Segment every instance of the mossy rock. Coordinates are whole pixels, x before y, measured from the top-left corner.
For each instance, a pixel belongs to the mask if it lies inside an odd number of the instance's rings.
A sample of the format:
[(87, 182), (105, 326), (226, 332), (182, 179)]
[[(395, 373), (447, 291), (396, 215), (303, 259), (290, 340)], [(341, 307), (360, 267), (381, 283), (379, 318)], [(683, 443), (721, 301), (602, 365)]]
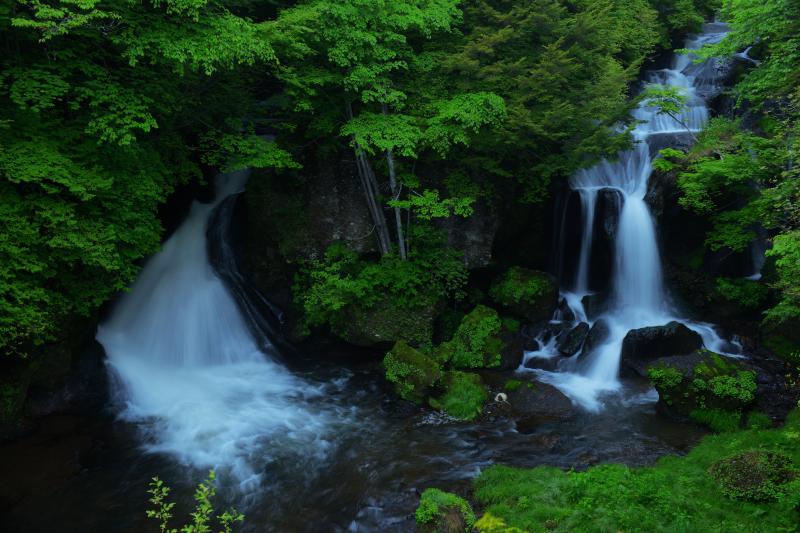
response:
[(659, 408), (669, 414), (691, 417), (700, 422), (713, 426), (712, 419), (716, 419), (720, 425), (730, 424), (722, 415), (727, 412), (739, 420), (742, 410), (754, 402), (757, 388), (755, 372), (748, 369), (742, 362), (705, 350), (700, 350), (688, 356), (667, 357), (658, 360), (648, 368), (647, 373), (659, 394)]
[(333, 333), (350, 344), (365, 347), (389, 347), (399, 340), (403, 340), (414, 346), (431, 345), (433, 337), (434, 323), (440, 306), (438, 300), (431, 298), (421, 304), (410, 307), (398, 306), (394, 300), (387, 298), (371, 306), (353, 304), (347, 307), (332, 328)]
[(479, 375), (475, 374), (456, 371), (446, 372), (443, 382), (445, 393), (437, 398), (430, 398), (429, 403), (433, 408), (438, 409), (459, 420), (474, 420), (482, 411), (484, 405), (488, 398), (488, 393)]
[(521, 267), (513, 267), (493, 282), (490, 290), (490, 294), (493, 300), (520, 318), (533, 322), (550, 319), (558, 304), (558, 287), (553, 277), (545, 273)]
[(429, 391), (442, 379), (442, 371), (439, 364), (421, 352), (410, 346), (404, 341), (398, 341), (383, 359), (386, 379), (393, 384), (396, 392), (401, 398), (420, 404), (428, 397)]
[(415, 513), (415, 517), (419, 530), (426, 533), (462, 533), (472, 530), (475, 524), (475, 515), (469, 503), (464, 499), (454, 494), (442, 491), (434, 488), (425, 489), (420, 499), (420, 503)]
[(462, 319), (462, 320), (452, 339), (443, 343), (433, 351), (433, 357), (442, 364), (447, 363), (453, 368), (458, 369), (491, 368), (497, 367), (501, 364), (503, 345), (502, 334), (504, 330), (503, 324), (497, 311), (483, 305), (479, 305)]
[(797, 472), (790, 457), (781, 453), (768, 451), (750, 451), (737, 454), (714, 463), (708, 470), (718, 483), (723, 494), (733, 499), (761, 502), (771, 501), (782, 497), (785, 493), (785, 485), (797, 477)]

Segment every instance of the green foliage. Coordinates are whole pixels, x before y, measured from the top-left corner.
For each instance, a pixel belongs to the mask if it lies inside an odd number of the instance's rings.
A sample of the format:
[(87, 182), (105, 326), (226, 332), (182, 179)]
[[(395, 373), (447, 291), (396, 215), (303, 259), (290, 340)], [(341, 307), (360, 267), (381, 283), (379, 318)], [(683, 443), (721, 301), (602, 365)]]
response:
[(316, 326), (336, 323), (349, 305), (372, 306), (388, 297), (396, 306), (406, 309), (427, 304), (431, 298), (461, 297), (467, 274), (460, 253), (447, 247), (439, 233), (419, 227), (411, 235), (416, 245), (412, 250), (408, 261), (403, 261), (394, 255), (383, 256), (378, 262), (361, 259), (357, 254), (340, 244), (334, 244), (327, 251), (324, 259), (308, 261), (297, 275), (293, 289), (296, 301), (305, 312), (305, 318), (309, 325)]
[(393, 348), (384, 358), (383, 363), (386, 379), (393, 384), (396, 392), (401, 398), (418, 403), (422, 402), (426, 396), (429, 389), (439, 382), (441, 378), (441, 369), (438, 363), (410, 346), (404, 341), (398, 341)]
[(431, 398), (429, 402), (432, 407), (443, 411), (454, 418), (465, 421), (472, 420), (482, 412), (483, 406), (488, 398), (488, 394), (478, 374), (453, 371), (446, 373), (444, 380), (445, 393), (437, 398)]
[[(475, 499), (494, 519), (496, 527), (513, 528), (531, 532), (558, 531), (672, 531), (679, 532), (730, 531), (790, 531), (797, 526), (798, 514), (795, 482), (780, 484), (782, 497), (768, 501), (731, 500), (723, 492), (708, 470), (721, 460), (756, 450), (789, 458), (793, 464), (800, 464), (800, 413), (793, 412), (783, 429), (742, 431), (708, 436), (685, 457), (666, 456), (660, 459), (655, 466), (635, 468), (618, 465), (599, 465), (582, 472), (566, 472), (552, 467), (540, 467), (527, 470), (495, 465), (483, 472), (475, 482)], [(730, 479), (743, 481), (748, 490), (757, 485), (749, 483), (761, 477), (734, 474)], [(765, 471), (784, 472), (785, 458), (775, 463), (778, 468)], [(764, 468), (750, 464), (748, 470), (760, 476)], [(781, 480), (780, 474), (770, 479)]]
[(792, 463), (792, 458), (780, 452), (760, 451), (749, 451), (740, 453), (720, 460), (709, 467), (709, 473), (719, 484), (723, 494), (733, 499), (756, 501), (770, 501), (783, 497), (787, 483), (795, 478), (797, 473)]
[(670, 367), (653, 367), (648, 370), (648, 377), (653, 382), (654, 386), (660, 390), (669, 390), (679, 385), (683, 379), (683, 374), (677, 369)]
[[(0, 60), (0, 224), (4, 227), (0, 247), (0, 348), (5, 353), (31, 354), (37, 344), (54, 340), (75, 315), (88, 316), (135, 277), (142, 258), (156, 251), (163, 233), (156, 211), (177, 185), (202, 178), (202, 163), (220, 164), (225, 157), (241, 157), (226, 147), (252, 145), (252, 139), (238, 140), (243, 119), (254, 108), (254, 96), (246, 89), (249, 73), (242, 66), (275, 60), (269, 42), (259, 37), (256, 23), (232, 13), (227, 2), (186, 1), (101, 3), (94, 0), (20, 0), (5, 3), (0, 15), (0, 28), (5, 52)], [(214, 146), (198, 146), (198, 139), (217, 139)], [(261, 165), (281, 166), (281, 162), (260, 158)]]
[(461, 323), (451, 340), (444, 343), (436, 349), (436, 356), (439, 360), (446, 361), (454, 368), (461, 369), (495, 367), (500, 364), (501, 356), (502, 342), (499, 336), (502, 326), (499, 316), (495, 310), (479, 304), (475, 309), (463, 318)]
[(174, 513), (175, 503), (169, 501), (170, 488), (163, 483), (158, 477), (154, 477), (147, 492), (151, 495), (149, 501), (153, 508), (146, 510), (147, 517), (156, 520), (159, 524), (159, 530), (164, 533), (207, 533), (211, 531), (215, 520), (218, 525), (220, 533), (231, 533), (236, 523), (242, 523), (246, 517), (232, 508), (216, 516), (212, 500), (216, 494), (216, 475), (214, 470), (210, 471), (206, 480), (197, 485), (194, 495), (196, 505), (194, 510), (191, 514), (192, 520), (179, 529), (170, 527), (170, 522)]
[(475, 516), (471, 507), (467, 501), (460, 497), (454, 494), (445, 492), (434, 488), (429, 488), (424, 491), (420, 499), (420, 503), (415, 513), (415, 517), (417, 524), (421, 527), (427, 527), (431, 531), (437, 531), (440, 522), (448, 512), (454, 511), (459, 513), (463, 519), (467, 531), (471, 530), (475, 522)]
[(772, 419), (766, 414), (762, 412), (758, 411), (752, 411), (747, 415), (746, 426), (749, 429), (770, 429), (773, 425)]
[(778, 275), (777, 287), (781, 292), (781, 301), (767, 313), (767, 319), (773, 322), (783, 322), (787, 320), (800, 318), (800, 230), (795, 230), (776, 237), (773, 241), (773, 248), (767, 252), (769, 256), (776, 258), (775, 263)]
[(735, 303), (745, 309), (750, 310), (755, 310), (762, 307), (769, 294), (769, 288), (764, 284), (758, 281), (743, 279), (717, 278), (716, 283), (716, 293), (724, 299)]
[(490, 292), (491, 297), (500, 303), (509, 302), (518, 303), (535, 299), (545, 295), (549, 290), (551, 283), (545, 274), (530, 275), (530, 271), (519, 267), (513, 267), (496, 283), (492, 285)]
[(659, 151), (659, 157), (652, 161), (652, 165), (653, 169), (663, 172), (669, 172), (679, 167), (677, 161), (679, 161), (685, 157), (684, 153), (678, 150), (671, 148), (666, 148)]
[(733, 400), (740, 403), (745, 404), (751, 403), (755, 398), (756, 386), (755, 377), (755, 373), (751, 371), (740, 371), (733, 375), (718, 375), (711, 378), (708, 383), (708, 390), (713, 394), (720, 398)]

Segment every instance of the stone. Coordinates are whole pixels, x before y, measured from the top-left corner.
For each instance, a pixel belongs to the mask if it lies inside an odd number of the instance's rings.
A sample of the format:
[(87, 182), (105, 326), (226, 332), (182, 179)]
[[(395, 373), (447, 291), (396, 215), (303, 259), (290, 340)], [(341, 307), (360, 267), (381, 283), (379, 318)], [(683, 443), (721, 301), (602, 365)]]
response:
[(581, 322), (567, 333), (560, 336), (557, 344), (559, 352), (565, 356), (571, 356), (578, 353), (586, 338), (590, 331), (589, 323)]
[(600, 319), (592, 326), (587, 335), (584, 342), (579, 356), (579, 360), (583, 360), (599, 346), (609, 338), (610, 334), (610, 327), (606, 320)]
[(409, 309), (398, 307), (393, 300), (387, 298), (371, 306), (351, 304), (344, 310), (341, 317), (332, 326), (333, 333), (344, 341), (357, 346), (383, 348), (391, 347), (396, 341), (403, 340), (414, 346), (426, 345), (432, 342), (435, 317), (439, 308), (439, 301), (432, 299), (422, 305)]
[(524, 419), (532, 418), (546, 420), (554, 420), (570, 418), (575, 415), (577, 411), (571, 400), (555, 387), (538, 381), (525, 381), (522, 385), (510, 391), (506, 391), (513, 415), (517, 418)]
[(412, 347), (403, 341), (398, 341), (391, 350), (384, 356), (383, 364), (387, 381), (393, 384), (395, 392), (403, 399), (417, 403), (424, 401), (433, 387), (442, 379), (442, 371), (438, 363)]
[(623, 365), (632, 360), (652, 360), (661, 357), (687, 355), (701, 348), (703, 344), (701, 336), (684, 325), (676, 321), (672, 321), (666, 325), (642, 328), (629, 331), (622, 342), (621, 360)]

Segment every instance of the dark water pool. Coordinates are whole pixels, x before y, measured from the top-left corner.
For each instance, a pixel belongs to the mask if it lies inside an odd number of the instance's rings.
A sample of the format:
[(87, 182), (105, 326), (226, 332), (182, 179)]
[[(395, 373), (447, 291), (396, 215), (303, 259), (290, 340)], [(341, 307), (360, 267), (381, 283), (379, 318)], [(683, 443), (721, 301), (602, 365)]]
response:
[[(291, 449), (283, 450), (263, 466), (263, 483), (243, 493), (220, 473), (220, 502), (236, 505), (247, 517), (243, 531), (310, 532), (367, 531), (411, 531), (419, 492), (431, 486), (462, 492), (468, 491), (471, 481), (482, 469), (497, 463), (519, 466), (551, 465), (577, 469), (601, 462), (622, 462), (633, 465), (650, 464), (662, 455), (686, 452), (701, 436), (700, 430), (659, 417), (644, 391), (628, 387), (627, 400), (618, 400), (601, 414), (583, 413), (567, 421), (547, 421), (523, 426), (506, 419), (485, 420), (474, 424), (456, 424), (431, 414), (398, 410), (384, 390), (373, 364), (359, 364), (345, 370), (340, 366), (307, 370), (305, 378), (340, 383), (322, 400), (336, 405), (345, 420), (329, 440), (323, 456), (308, 457)], [(205, 473), (180, 464), (168, 456), (142, 452), (140, 431), (135, 425), (115, 420), (111, 411), (46, 418), (34, 434), (0, 447), (0, 470), (2, 474), (0, 530), (12, 532), (83, 532), (156, 531), (156, 526), (145, 518), (147, 483), (156, 474), (172, 486), (180, 508), (190, 505), (192, 490)]]

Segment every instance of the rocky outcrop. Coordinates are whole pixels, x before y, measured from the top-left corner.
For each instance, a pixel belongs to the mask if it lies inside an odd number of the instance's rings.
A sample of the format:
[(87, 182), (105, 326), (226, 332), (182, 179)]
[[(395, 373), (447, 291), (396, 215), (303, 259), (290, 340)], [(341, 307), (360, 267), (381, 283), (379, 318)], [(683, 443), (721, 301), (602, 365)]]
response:
[(396, 341), (402, 339), (414, 346), (430, 344), (433, 337), (434, 321), (440, 307), (438, 300), (432, 298), (422, 304), (409, 308), (398, 306), (394, 300), (387, 298), (371, 306), (360, 304), (349, 304), (332, 326), (332, 332), (344, 341), (357, 346), (365, 347), (388, 348)]
[(526, 381), (519, 381), (512, 389), (506, 388), (507, 400), (514, 417), (520, 419), (534, 419), (549, 420), (570, 418), (576, 414), (576, 409), (570, 400), (554, 386), (537, 381)]
[(628, 332), (623, 341), (621, 355), (622, 365), (629, 365), (632, 361), (643, 360), (654, 360), (661, 357), (687, 355), (701, 348), (703, 344), (702, 339), (698, 334), (679, 322), (674, 321), (662, 326), (648, 327), (632, 330)]
[(557, 346), (560, 353), (565, 356), (571, 356), (577, 353), (581, 348), (590, 331), (589, 323), (581, 322), (570, 331), (560, 336)]
[(611, 331), (607, 320), (601, 319), (596, 321), (589, 331), (586, 337), (581, 351), (579, 356), (579, 360), (582, 361), (599, 346), (609, 338)]

